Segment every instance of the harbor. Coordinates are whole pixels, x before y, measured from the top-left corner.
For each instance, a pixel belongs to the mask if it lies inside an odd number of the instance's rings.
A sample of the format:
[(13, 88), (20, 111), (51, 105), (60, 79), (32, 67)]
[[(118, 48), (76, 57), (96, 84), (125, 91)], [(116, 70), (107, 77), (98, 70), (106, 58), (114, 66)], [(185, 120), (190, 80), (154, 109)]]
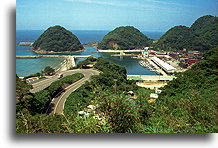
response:
[[(158, 75), (155, 72), (143, 67), (139, 64), (140, 58), (137, 57), (145, 50), (140, 49), (134, 50), (126, 50), (122, 57), (118, 56), (122, 50), (113, 50), (113, 54), (110, 50), (96, 50), (96, 46), (91, 44), (96, 44), (101, 41), (103, 37), (109, 31), (91, 31), (88, 35), (82, 31), (76, 31), (81, 42), (84, 46), (84, 50), (80, 52), (76, 53), (41, 53), (39, 57), (37, 53), (31, 51), (32, 46), (20, 46), (24, 44), (22, 43), (28, 42), (33, 43), (40, 35), (43, 31), (18, 31), (16, 41), (16, 73), (21, 77), (36, 73), (42, 71), (47, 65), (55, 69), (59, 69), (65, 62), (65, 58), (61, 56), (65, 56), (71, 55), (77, 56), (90, 55), (96, 57), (102, 57), (107, 59), (111, 62), (122, 66), (126, 68), (127, 74), (132, 75)], [(61, 55), (57, 57), (42, 57), (41, 55)], [(75, 64), (85, 59), (83, 58), (75, 58)], [(150, 35), (155, 36), (157, 35), (156, 39), (162, 34), (154, 32)], [(117, 53), (117, 57), (112, 55)], [(87, 45), (86, 43), (91, 43)], [(66, 69), (65, 67), (61, 69)]]

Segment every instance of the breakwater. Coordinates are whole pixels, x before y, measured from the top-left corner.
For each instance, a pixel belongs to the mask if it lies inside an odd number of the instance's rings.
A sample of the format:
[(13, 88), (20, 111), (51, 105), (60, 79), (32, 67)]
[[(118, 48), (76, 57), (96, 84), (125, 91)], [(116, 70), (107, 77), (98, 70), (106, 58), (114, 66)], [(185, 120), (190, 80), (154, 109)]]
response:
[(15, 45), (17, 46), (32, 46), (33, 44), (33, 42), (21, 42), (17, 44)]
[(17, 59), (33, 59), (43, 57), (41, 56), (34, 56), (30, 55), (28, 56), (16, 56)]

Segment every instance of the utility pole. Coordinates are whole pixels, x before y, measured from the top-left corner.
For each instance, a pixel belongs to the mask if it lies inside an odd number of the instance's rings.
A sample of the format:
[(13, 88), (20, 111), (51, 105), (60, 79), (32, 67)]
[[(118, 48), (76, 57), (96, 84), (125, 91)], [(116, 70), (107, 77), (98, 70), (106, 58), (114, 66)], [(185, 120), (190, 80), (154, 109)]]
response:
[(116, 95), (117, 87), (117, 79), (114, 79), (115, 83), (115, 93)]

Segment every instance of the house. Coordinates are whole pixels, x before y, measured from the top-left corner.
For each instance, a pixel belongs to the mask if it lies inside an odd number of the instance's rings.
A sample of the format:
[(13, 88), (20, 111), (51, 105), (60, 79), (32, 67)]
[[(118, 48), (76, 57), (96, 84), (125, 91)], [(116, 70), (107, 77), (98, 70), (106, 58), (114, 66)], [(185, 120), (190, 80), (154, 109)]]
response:
[(154, 93), (151, 93), (150, 96), (150, 98), (154, 98), (157, 99), (158, 98), (158, 94)]

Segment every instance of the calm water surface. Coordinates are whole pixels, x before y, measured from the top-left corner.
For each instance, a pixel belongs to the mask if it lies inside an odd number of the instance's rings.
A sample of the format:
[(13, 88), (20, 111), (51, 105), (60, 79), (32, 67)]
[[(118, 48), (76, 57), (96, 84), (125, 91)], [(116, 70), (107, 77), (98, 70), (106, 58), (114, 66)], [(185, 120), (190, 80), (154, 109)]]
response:
[[(111, 57), (111, 53), (96, 53), (96, 49), (94, 47), (90, 46), (85, 46), (85, 50), (83, 51), (84, 52), (71, 54), (72, 55), (91, 55), (97, 57), (102, 57), (106, 58), (110, 61), (119, 65), (124, 66), (127, 70), (127, 74), (135, 75), (139, 74), (144, 75), (157, 75), (153, 72), (149, 71), (149, 69), (147, 69), (139, 65), (139, 60), (137, 59), (133, 59), (129, 57)], [(39, 72), (45, 68), (46, 66), (50, 66), (54, 68), (58, 68), (64, 61), (64, 59), (62, 58), (39, 58), (37, 59), (16, 59), (16, 73), (20, 76), (27, 76), (34, 73)], [(72, 31), (79, 39), (82, 43), (88, 42), (101, 41), (102, 39), (109, 31), (85, 31), (79, 30), (81, 31)], [(44, 31), (38, 30), (28, 31), (20, 30), (16, 32), (16, 43), (23, 42), (34, 42), (40, 35)], [(29, 51), (32, 47), (22, 46), (16, 46), (16, 55), (36, 55), (36, 53)], [(149, 37), (154, 39), (158, 39), (163, 33), (159, 32), (142, 32), (145, 34)], [(85, 60), (83, 59), (76, 59), (76, 64), (80, 61)]]

